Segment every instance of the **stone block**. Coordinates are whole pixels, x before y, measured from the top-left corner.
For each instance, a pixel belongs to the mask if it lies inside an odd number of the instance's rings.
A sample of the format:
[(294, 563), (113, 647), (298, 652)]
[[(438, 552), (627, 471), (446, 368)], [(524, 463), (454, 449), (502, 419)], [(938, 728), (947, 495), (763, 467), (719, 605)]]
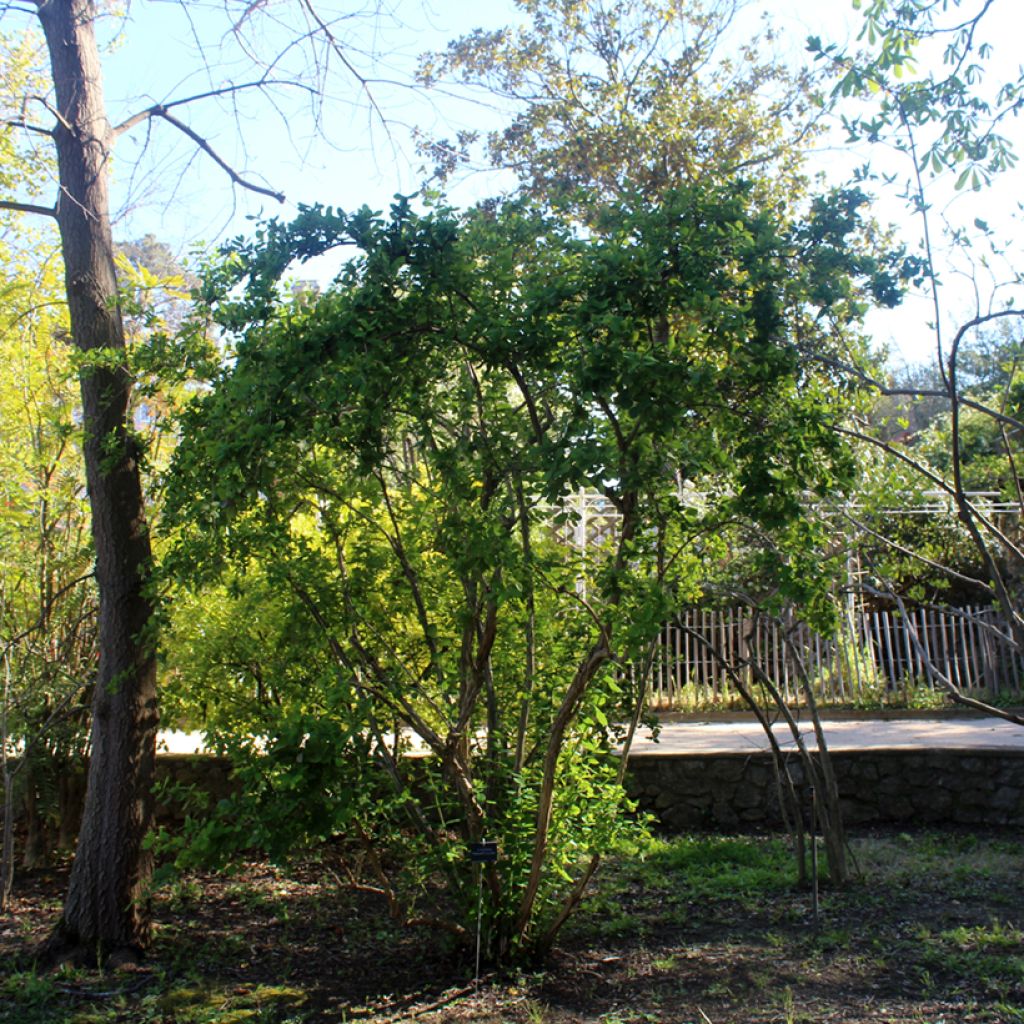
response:
[(664, 827), (670, 831), (681, 832), (707, 824), (703, 816), (679, 806), (676, 806), (667, 810), (659, 819)]
[(677, 799), (675, 795), (668, 792), (663, 791), (658, 793), (653, 802), (653, 806), (656, 813), (663, 811), (668, 808), (673, 806), (677, 803)]
[(745, 762), (737, 758), (721, 758), (714, 762), (709, 773), (712, 779), (733, 782), (737, 782), (744, 776)]
[(984, 814), (981, 807), (973, 803), (959, 803), (953, 809), (951, 813), (951, 819), (958, 824), (979, 824), (987, 820), (989, 816)]
[(742, 810), (763, 806), (766, 802), (765, 795), (762, 791), (750, 786), (742, 786), (737, 788), (732, 801), (734, 806)]
[(1020, 788), (1002, 785), (993, 794), (990, 802), (992, 807), (1004, 812), (1021, 810), (1022, 800), (1022, 793)]
[(948, 790), (932, 788), (913, 791), (910, 795), (911, 802), (924, 819), (930, 821), (937, 821), (946, 819), (954, 805), (954, 797)]
[(703, 810), (711, 807), (714, 798), (709, 794), (686, 794), (679, 803), (691, 808)]
[(711, 810), (713, 819), (717, 825), (724, 827), (731, 828), (737, 826), (740, 820), (738, 815), (733, 807), (730, 803), (723, 801), (716, 801)]
[[(885, 821), (936, 823), (949, 820), (963, 825), (1024, 823), (1024, 758), (994, 753), (990, 755), (935, 751), (909, 755), (900, 752), (867, 750), (834, 758), (845, 820), (851, 824)], [(626, 786), (642, 808), (657, 811), (666, 828), (728, 827), (779, 822), (775, 772), (767, 757), (738, 756), (638, 758), (631, 767), (632, 778)], [(803, 766), (793, 757), (786, 764), (790, 777), (802, 782)]]
[(889, 796), (905, 792), (906, 788), (906, 784), (904, 779), (897, 775), (889, 775), (879, 779), (875, 787), (876, 792), (883, 796)]
[(879, 766), (877, 762), (869, 760), (865, 758), (852, 759), (848, 762), (851, 777), (859, 781), (870, 782), (877, 781), (879, 777)]
[(855, 801), (848, 801), (840, 800), (840, 807), (844, 822), (848, 824), (861, 824), (876, 821), (878, 817), (877, 809), (872, 805)]
[(703, 776), (690, 776), (680, 782), (679, 790), (688, 795), (703, 795), (711, 793), (713, 787), (712, 780), (707, 777)]
[(880, 817), (885, 820), (895, 820), (900, 821), (910, 819), (914, 814), (914, 806), (906, 796), (899, 795), (887, 797), (879, 801), (878, 808)]

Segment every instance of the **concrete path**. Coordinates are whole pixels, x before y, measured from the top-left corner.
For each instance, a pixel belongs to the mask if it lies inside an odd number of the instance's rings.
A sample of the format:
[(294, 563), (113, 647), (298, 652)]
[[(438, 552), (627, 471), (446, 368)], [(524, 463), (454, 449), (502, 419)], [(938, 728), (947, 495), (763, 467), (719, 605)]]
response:
[[(911, 750), (932, 749), (1024, 750), (1024, 727), (990, 717), (958, 716), (926, 718), (831, 719), (823, 722), (828, 746), (834, 751), (866, 749)], [(632, 756), (656, 756), (719, 753), (754, 753), (768, 749), (768, 741), (760, 725), (753, 719), (728, 721), (667, 721), (662, 724), (658, 742), (653, 742), (648, 729), (637, 735), (632, 750)], [(179, 754), (202, 753), (204, 749), (202, 733), (161, 731), (158, 747), (160, 752)], [(784, 723), (777, 723), (773, 729), (781, 748), (793, 748), (795, 744), (789, 729)], [(817, 748), (811, 722), (805, 719), (798, 723), (807, 747)]]
[[(1024, 752), (1024, 727), (998, 719), (986, 717), (915, 718), (825, 720), (823, 724), (827, 746), (833, 751), (871, 749), (904, 750), (942, 749), (1013, 750)], [(653, 743), (648, 729), (634, 741), (632, 756), (658, 756), (715, 753), (754, 753), (768, 749), (768, 740), (757, 721), (672, 721), (663, 723), (658, 741)], [(796, 746), (786, 723), (774, 725), (773, 731), (783, 749)], [(809, 719), (799, 723), (805, 744), (816, 749), (814, 733)]]

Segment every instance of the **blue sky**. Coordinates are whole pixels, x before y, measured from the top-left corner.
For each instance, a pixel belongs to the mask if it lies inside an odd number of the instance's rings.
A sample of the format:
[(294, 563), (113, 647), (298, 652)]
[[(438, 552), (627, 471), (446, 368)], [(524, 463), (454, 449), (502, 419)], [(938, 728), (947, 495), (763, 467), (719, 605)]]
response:
[[(298, 202), (319, 201), (343, 206), (384, 205), (395, 192), (412, 192), (420, 184), (419, 163), (408, 133), (412, 126), (445, 134), (458, 127), (486, 127), (496, 120), (493, 110), (456, 101), (439, 90), (428, 92), (378, 81), (372, 87), (373, 100), (390, 124), (385, 128), (356, 81), (344, 72), (334, 75), (320, 126), (314, 124), (303, 96), (280, 92), (288, 118), (276, 114), (258, 96), (242, 101), (239, 125), (232, 124), (227, 103), (206, 102), (182, 109), (182, 117), (208, 137), (231, 164), (288, 195), (285, 214)], [(136, 2), (125, 20), (107, 19), (107, 36), (117, 40), (104, 65), (112, 121), (152, 102), (216, 87), (242, 66), (234, 46), (210, 48), (213, 74), (206, 74), (195, 55), (195, 36), (217, 41), (227, 26), (216, 5), (190, 4), (187, 20), (178, 4)], [(163, 237), (221, 232), (229, 199), (222, 175), (206, 157), (188, 163), (183, 179), (174, 164), (190, 154), (190, 144), (166, 125), (156, 124), (152, 133), (138, 128), (119, 142), (117, 178), (122, 199), (134, 204), (123, 222), (126, 229), (151, 222)], [(410, 83), (418, 55), (476, 27), (498, 27), (522, 17), (511, 0), (408, 2), (395, 3), (399, 18), (367, 16), (342, 26), (354, 49), (353, 62), (367, 77)], [(779, 47), (797, 61), (804, 60), (804, 42), (810, 32), (846, 39), (853, 19), (843, 0), (822, 4), (801, 0), (784, 4), (755, 0), (739, 22), (738, 37), (757, 29), (761, 12), (769, 10), (782, 35)], [(496, 183), (479, 175), (462, 182), (452, 195), (456, 202), (467, 202), (493, 191)], [(279, 211), (274, 201), (237, 194), (239, 215)], [(179, 200), (189, 195), (189, 223), (182, 223)], [(146, 173), (127, 174), (145, 150)], [(372, 48), (378, 54), (372, 61), (357, 51)]]
[[(414, 193), (422, 178), (410, 134), (412, 126), (446, 135), (458, 127), (484, 127), (494, 122), (494, 111), (407, 87), (417, 56), (474, 27), (496, 27), (519, 17), (512, 0), (433, 0), (429, 3), (391, 0), (400, 17), (379, 16), (370, 0), (364, 16), (350, 3), (345, 7), (356, 15), (336, 28), (357, 71), (374, 80), (371, 96), (389, 123), (386, 128), (358, 81), (339, 67), (328, 79), (329, 93), (320, 104), (298, 90), (280, 89), (275, 108), (254, 92), (240, 97), (237, 104), (209, 100), (176, 111), (237, 170), (288, 196), (286, 204), (230, 187), (223, 172), (170, 125), (155, 121), (121, 137), (114, 160), (114, 198), (120, 212), (114, 234), (123, 240), (152, 232), (182, 253), (195, 243), (250, 230), (253, 217), (293, 214), (297, 203), (321, 202), (349, 209), (365, 204), (384, 209), (395, 192)], [(101, 31), (107, 45), (104, 68), (109, 113), (115, 123), (148, 104), (205, 91), (251, 73), (217, 1), (185, 3), (136, 0), (122, 17), (107, 16)], [(857, 15), (845, 0), (754, 0), (739, 23), (738, 36), (752, 31), (761, 13), (768, 11), (780, 32), (779, 46), (793, 61), (802, 61), (808, 34), (846, 41), (855, 30)], [(977, 215), (1008, 237), (1015, 254), (1021, 175), (1016, 172), (980, 198), (936, 189), (934, 216), (949, 214), (969, 225)], [(912, 297), (897, 314), (875, 314), (868, 323), (872, 335), (911, 361), (928, 357), (930, 305)], [(294, 32), (294, 22), (278, 23), (274, 12), (294, 11), (296, 4), (267, 4), (249, 24), (262, 26), (255, 41), (263, 54), (276, 51)], [(837, 139), (814, 157), (815, 165), (833, 181), (845, 180), (863, 155), (849, 153)], [(986, 298), (987, 281), (978, 285), (951, 271), (946, 278), (951, 311), (959, 315)], [(1024, 18), (1008, 0), (997, 0), (988, 23), (993, 40), (1014, 40)], [(500, 178), (477, 174), (459, 183), (451, 192), (453, 202), (465, 204), (501, 188)], [(881, 219), (895, 223), (912, 248), (919, 229), (902, 204), (891, 199), (877, 206)], [(1016, 55), (1001, 54), (996, 55), (1012, 73)], [(909, 167), (893, 162), (892, 172), (904, 177)], [(203, 41), (205, 65), (197, 50), (196, 40)]]

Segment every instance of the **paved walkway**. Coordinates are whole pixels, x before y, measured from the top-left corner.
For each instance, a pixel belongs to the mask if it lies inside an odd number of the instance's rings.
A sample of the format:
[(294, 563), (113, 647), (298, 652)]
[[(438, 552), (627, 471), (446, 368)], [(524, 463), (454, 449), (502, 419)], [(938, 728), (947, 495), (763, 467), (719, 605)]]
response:
[[(947, 749), (984, 750), (1024, 750), (1024, 727), (990, 717), (859, 719), (825, 720), (823, 724), (827, 746), (833, 751), (874, 749), (899, 750)], [(768, 749), (768, 740), (757, 721), (672, 721), (663, 723), (658, 742), (652, 742), (648, 729), (634, 741), (632, 755), (678, 755), (708, 753), (753, 753)], [(774, 725), (773, 731), (783, 749), (796, 745), (785, 722)], [(812, 726), (806, 719), (798, 724), (808, 747), (817, 747)]]
[[(1024, 728), (993, 717), (957, 717), (827, 720), (823, 723), (828, 747), (834, 751), (872, 749), (907, 750), (938, 749), (991, 750), (1018, 750), (1024, 753)], [(658, 742), (652, 742), (649, 729), (637, 735), (632, 750), (634, 756), (658, 756), (715, 753), (754, 753), (768, 749), (768, 741), (760, 725), (754, 719), (734, 721), (667, 721), (662, 724)], [(201, 753), (204, 749), (202, 733), (161, 731), (159, 746), (161, 752), (181, 754)], [(796, 745), (785, 723), (777, 723), (773, 730), (782, 748), (791, 748)], [(803, 719), (799, 724), (807, 745), (815, 749), (816, 743), (810, 720)]]

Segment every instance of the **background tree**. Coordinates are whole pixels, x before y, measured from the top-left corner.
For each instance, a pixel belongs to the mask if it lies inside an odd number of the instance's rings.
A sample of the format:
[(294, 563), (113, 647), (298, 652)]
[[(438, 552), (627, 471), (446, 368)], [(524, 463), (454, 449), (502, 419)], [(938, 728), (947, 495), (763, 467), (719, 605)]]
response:
[[(66, 844), (73, 835), (63, 828), (56, 837), (48, 827), (65, 809), (64, 822), (73, 823), (75, 796), (70, 790), (73, 767), (84, 755), (86, 716), (80, 699), (95, 667), (96, 599), (91, 577), (91, 554), (79, 432), (75, 423), (74, 368), (64, 342), (67, 327), (58, 281), (60, 264), (53, 256), (55, 239), (47, 230), (21, 231), (17, 215), (0, 213), (1, 290), (4, 310), (0, 326), (0, 356), (5, 370), (0, 386), (0, 663), (3, 697), (0, 706), (0, 745), (3, 762), (4, 800), (0, 863), (0, 905), (5, 905), (13, 883), (15, 860), (13, 819), (16, 797), (22, 800), (27, 830), (23, 859), (29, 866), (39, 862), (54, 844)], [(0, 82), (0, 110), (11, 111), (20, 95), (42, 89), (32, 39), (0, 37), (4, 74)], [(41, 189), (53, 170), (52, 153), (17, 147), (9, 131), (0, 136), (0, 188), (24, 188), (28, 196)]]
[[(270, 17), (263, 4), (227, 3), (223, 11), (253, 74), (246, 81), (232, 80), (191, 95), (170, 97), (129, 114), (116, 126), (110, 122), (103, 91), (102, 63), (95, 32), (102, 8), (92, 0), (42, 0), (28, 5), (2, 3), (0, 14), (33, 16), (42, 32), (49, 64), (49, 87), (25, 91), (5, 113), (5, 144), (15, 138), (52, 143), (57, 163), (56, 199), (48, 207), (34, 194), (18, 194), (20, 182), (10, 181), (0, 208), (55, 218), (60, 235), (71, 342), (79, 350), (85, 461), (100, 602), (98, 671), (95, 688), (89, 780), (84, 816), (62, 920), (53, 938), (52, 952), (102, 958), (113, 949), (136, 955), (149, 939), (144, 887), (151, 868), (143, 842), (152, 815), (151, 787), (157, 723), (153, 597), (146, 584), (152, 555), (140, 470), (142, 448), (130, 416), (132, 379), (126, 360), (126, 343), (110, 224), (109, 181), (113, 148), (118, 138), (136, 127), (160, 122), (180, 132), (223, 169), (233, 184), (281, 200), (280, 193), (234, 169), (183, 117), (187, 106), (279, 87), (293, 88), (318, 101), (321, 75), (340, 62), (353, 74), (336, 22), (307, 1), (285, 6), (292, 14), (276, 22), (272, 54), (264, 59), (258, 15)], [(302, 62), (299, 72), (285, 58), (294, 56)], [(290, 30), (278, 49), (283, 25)]]
[[(632, 0), (626, 3), (565, 3), (525, 0), (517, 5), (527, 18), (526, 26), (470, 33), (422, 61), (421, 78), (427, 84), (454, 88), (498, 106), (505, 124), (484, 139), (483, 162), (512, 173), (528, 196), (582, 220), (590, 230), (599, 231), (601, 205), (621, 195), (640, 195), (652, 201), (678, 185), (748, 176), (763, 199), (793, 211), (807, 194), (806, 156), (819, 131), (818, 75), (772, 55), (774, 38), (769, 26), (759, 38), (738, 25), (743, 4), (732, 2), (691, 3), (674, 0)], [(477, 136), (465, 133), (455, 139), (426, 139), (421, 148), (441, 180), (481, 160)], [(703, 600), (715, 601), (715, 577), (730, 574), (734, 585), (762, 549), (759, 539), (744, 537), (751, 552), (722, 571), (710, 555), (705, 563), (706, 589)], [(845, 193), (830, 212), (838, 222), (856, 213), (864, 197)], [(844, 877), (841, 830), (832, 827), (835, 877)], [(879, 252), (886, 246), (879, 234), (860, 226), (866, 251)], [(839, 294), (846, 279), (839, 275), (830, 301), (857, 304), (860, 294)], [(846, 334), (847, 359), (863, 356), (862, 339)], [(757, 573), (738, 582), (748, 597), (757, 587)], [(837, 388), (835, 398), (849, 411), (852, 398)], [(765, 590), (778, 595), (777, 578), (771, 573)]]
[[(984, 479), (994, 484), (1020, 506), (1016, 453), (1022, 424), (1005, 378), (996, 392), (979, 387), (968, 352), (983, 334), (1005, 330), (1014, 333), (1024, 313), (1013, 292), (1021, 285), (1009, 224), (992, 227), (979, 216), (958, 217), (966, 190), (980, 191), (1017, 162), (1006, 126), (1022, 104), (1020, 71), (1003, 76), (993, 70), (994, 43), (985, 40), (995, 9), (991, 2), (935, 3), (925, 0), (902, 3), (877, 0), (864, 6), (865, 21), (861, 37), (869, 51), (858, 56), (812, 38), (811, 47), (838, 73), (837, 96), (869, 100), (843, 118), (851, 140), (884, 145), (903, 158), (902, 170), (893, 175), (889, 166), (878, 179), (897, 184), (917, 223), (922, 284), (930, 306), (930, 321), (923, 326), (934, 338), (935, 361), (932, 386), (889, 384), (861, 370), (882, 394), (920, 400), (942, 399), (946, 422), (914, 452), (875, 431), (858, 430), (860, 436), (947, 497), (981, 567), (980, 585), (998, 606), (1017, 645), (1024, 643), (1024, 626), (1014, 592), (1024, 558), (1014, 529), (971, 492)], [(974, 291), (961, 313), (950, 301), (950, 282), (963, 275)], [(933, 666), (934, 677), (957, 700), (982, 706), (961, 694), (940, 666)], [(997, 452), (1005, 470), (996, 470), (991, 457)], [(941, 217), (936, 213), (939, 196), (944, 196)], [(950, 192), (962, 194), (957, 202), (948, 202)]]
[[(516, 0), (528, 24), (491, 31), (475, 30), (422, 61), (419, 78), (427, 85), (463, 86), (469, 95), (497, 102), (508, 123), (486, 135), (483, 158), (490, 166), (510, 170), (529, 195), (545, 203), (568, 204), (585, 217), (605, 203), (626, 195), (656, 196), (673, 187), (742, 175), (754, 177), (781, 196), (792, 196), (801, 184), (802, 146), (814, 133), (813, 81), (807, 73), (791, 71), (761, 50), (771, 45), (772, 37), (735, 39), (736, 0), (629, 0), (625, 3)], [(475, 158), (476, 135), (464, 133), (455, 139), (425, 139), (421, 147), (442, 179)]]
[[(5, 903), (14, 877), (13, 815), (16, 780), (22, 797), (28, 836), (22, 858), (29, 867), (41, 862), (53, 846), (67, 847), (72, 840), (79, 793), (73, 789), (81, 770), (87, 735), (86, 690), (95, 670), (97, 613), (85, 486), (81, 468), (81, 435), (74, 416), (77, 407), (72, 360), (64, 340), (66, 322), (53, 263), (40, 263), (36, 252), (20, 252), (5, 243), (3, 265), (4, 314), (0, 330), (0, 354), (5, 370), (0, 385), (0, 638), (3, 683), (0, 737), (4, 758), (4, 827), (0, 905)], [(21, 749), (16, 760), (7, 761), (15, 746)], [(61, 827), (58, 835), (47, 826), (58, 821)]]

